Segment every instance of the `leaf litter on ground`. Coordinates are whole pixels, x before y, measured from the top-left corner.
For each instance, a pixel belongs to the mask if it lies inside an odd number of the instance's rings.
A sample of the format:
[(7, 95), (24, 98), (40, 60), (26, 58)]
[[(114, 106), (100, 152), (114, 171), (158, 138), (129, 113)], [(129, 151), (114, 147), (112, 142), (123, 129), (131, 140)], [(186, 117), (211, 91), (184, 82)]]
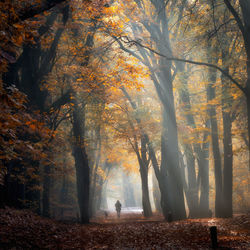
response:
[(211, 245), (209, 231), (209, 226), (217, 226), (219, 249), (250, 249), (250, 214), (233, 216), (235, 218), (223, 219), (214, 218), (194, 219), (190, 219), (168, 223), (160, 216), (154, 216), (150, 219), (146, 219), (141, 215), (130, 214), (122, 215), (120, 219), (116, 218), (113, 213), (106, 219), (101, 215), (95, 217), (89, 225), (82, 225), (77, 223), (61, 222), (51, 219), (42, 218), (28, 210), (18, 210), (7, 208), (5, 209), (0, 209), (0, 249), (102, 249), (211, 249)]

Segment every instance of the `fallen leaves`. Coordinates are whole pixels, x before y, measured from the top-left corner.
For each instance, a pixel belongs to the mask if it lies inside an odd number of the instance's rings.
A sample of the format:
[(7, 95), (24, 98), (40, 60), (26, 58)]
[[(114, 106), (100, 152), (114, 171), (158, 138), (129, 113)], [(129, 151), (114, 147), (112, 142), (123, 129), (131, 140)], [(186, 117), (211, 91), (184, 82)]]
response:
[[(134, 216), (132, 221), (127, 221), (125, 215), (119, 220), (112, 217), (105, 223), (100, 224), (95, 222), (88, 225), (83, 225), (72, 223), (64, 223), (49, 219), (42, 218), (27, 210), (20, 211), (8, 208), (0, 210), (0, 243), (1, 249), (10, 249), (14, 247), (17, 249), (210, 249), (209, 227), (211, 223), (211, 219), (192, 219), (168, 223), (164, 221), (143, 220), (138, 214), (137, 220)], [(250, 216), (242, 215), (231, 219), (213, 219), (213, 224), (217, 226), (219, 247), (225, 249), (250, 249)]]

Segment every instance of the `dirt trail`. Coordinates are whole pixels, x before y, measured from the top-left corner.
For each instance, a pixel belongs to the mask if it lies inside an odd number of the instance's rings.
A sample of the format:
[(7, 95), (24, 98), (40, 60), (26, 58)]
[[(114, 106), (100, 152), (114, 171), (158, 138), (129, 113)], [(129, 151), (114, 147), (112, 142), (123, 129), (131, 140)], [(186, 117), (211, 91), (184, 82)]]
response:
[(149, 218), (145, 218), (142, 213), (138, 213), (134, 212), (130, 213), (126, 212), (126, 213), (121, 212), (120, 218), (118, 218), (116, 212), (108, 212), (108, 216), (106, 217), (104, 213), (105, 212), (99, 212), (91, 221), (92, 223), (107, 224), (125, 223), (136, 222), (159, 222), (164, 221), (164, 217), (162, 215), (158, 214), (154, 214), (154, 216)]
[(198, 219), (186, 220), (169, 223), (164, 221), (158, 216), (147, 220), (140, 215), (130, 214), (124, 215), (119, 219), (116, 218), (115, 214), (111, 214), (106, 220), (103, 216), (96, 217), (89, 225), (82, 225), (74, 223), (64, 223), (49, 219), (45, 219), (38, 216), (27, 211), (19, 211), (11, 209), (0, 210), (0, 249), (101, 249), (198, 249), (210, 249), (209, 226), (216, 225), (218, 229), (218, 240), (220, 249), (250, 249), (250, 216), (246, 215), (238, 216), (232, 219)]

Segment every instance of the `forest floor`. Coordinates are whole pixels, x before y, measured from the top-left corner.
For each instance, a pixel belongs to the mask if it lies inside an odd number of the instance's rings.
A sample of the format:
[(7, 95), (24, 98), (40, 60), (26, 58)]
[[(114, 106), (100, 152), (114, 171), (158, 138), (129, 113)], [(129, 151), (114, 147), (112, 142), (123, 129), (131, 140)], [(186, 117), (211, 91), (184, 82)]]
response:
[(0, 209), (0, 249), (94, 249), (211, 249), (209, 233), (209, 227), (215, 225), (218, 231), (218, 239), (219, 249), (250, 249), (250, 214), (246, 215), (237, 215), (230, 219), (217, 219), (213, 218), (201, 219), (189, 219), (170, 223), (163, 221), (163, 217), (155, 216), (148, 220), (144, 219), (141, 214), (122, 214), (119, 220), (114, 214), (110, 214), (106, 220), (101, 214), (88, 225), (81, 225), (77, 223), (64, 222), (60, 222), (50, 219), (42, 218), (34, 214), (27, 210), (17, 210), (6, 208), (8, 209)]

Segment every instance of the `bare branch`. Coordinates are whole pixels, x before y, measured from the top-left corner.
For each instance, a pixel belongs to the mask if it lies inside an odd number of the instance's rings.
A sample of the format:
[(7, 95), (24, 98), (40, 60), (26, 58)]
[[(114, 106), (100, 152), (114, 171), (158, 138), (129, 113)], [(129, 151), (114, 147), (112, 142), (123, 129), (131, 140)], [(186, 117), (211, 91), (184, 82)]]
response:
[(240, 85), (238, 81), (233, 78), (233, 77), (224, 70), (218, 66), (210, 63), (193, 61), (191, 60), (184, 59), (173, 57), (169, 57), (147, 46), (146, 46), (135, 40), (128, 40), (127, 36), (126, 38), (126, 42), (124, 39), (123, 42), (125, 43), (129, 43), (134, 45), (138, 45), (142, 47), (147, 49), (155, 54), (156, 54), (165, 58), (166, 60), (183, 62), (197, 65), (204, 66), (216, 69), (219, 71), (233, 82), (246, 96), (247, 94), (247, 92), (245, 88)]
[(240, 18), (238, 14), (234, 8), (231, 4), (229, 0), (224, 0), (224, 2), (227, 7), (234, 17), (244, 37), (245, 37), (245, 29), (241, 19)]

